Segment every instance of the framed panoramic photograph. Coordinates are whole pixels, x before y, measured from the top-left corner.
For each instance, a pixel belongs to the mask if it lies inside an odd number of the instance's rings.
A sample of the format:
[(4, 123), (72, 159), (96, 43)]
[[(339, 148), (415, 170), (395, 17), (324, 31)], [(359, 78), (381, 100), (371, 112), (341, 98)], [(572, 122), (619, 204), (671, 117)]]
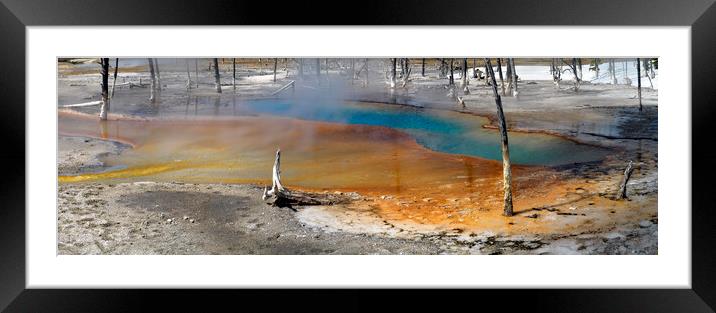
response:
[[(261, 3), (144, 3), (67, 1), (62, 3), (2, 0), (0, 16), (3, 45), (1, 90), (5, 101), (6, 159), (5, 204), (1, 216), (0, 307), (10, 312), (136, 311), (149, 302), (180, 310), (220, 310), (221, 304), (287, 297), (275, 305), (290, 308), (298, 301), (323, 301), (324, 295), (303, 289), (320, 288), (347, 310), (369, 309), (375, 301), (395, 301), (391, 293), (345, 291), (349, 288), (464, 289), (435, 293), (488, 301), (498, 296), (520, 308), (572, 312), (712, 312), (716, 306), (713, 199), (707, 195), (713, 173), (709, 120), (712, 113), (716, 11), (712, 0), (598, 3), (591, 1), (549, 1), (519, 5), (499, 3), (382, 3), (324, 15), (296, 4), (276, 5), (275, 11)], [(415, 303), (419, 307), (447, 308), (444, 303)], [(426, 291), (418, 290), (404, 296), (420, 296)]]

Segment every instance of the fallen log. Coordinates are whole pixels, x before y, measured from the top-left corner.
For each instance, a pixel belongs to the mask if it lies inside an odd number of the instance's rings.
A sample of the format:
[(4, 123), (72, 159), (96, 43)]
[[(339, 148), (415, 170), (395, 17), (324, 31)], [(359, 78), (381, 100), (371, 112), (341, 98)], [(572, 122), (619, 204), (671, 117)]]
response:
[(624, 175), (618, 191), (617, 200), (625, 199), (628, 198), (627, 195), (627, 189), (626, 191), (628, 181), (633, 171), (633, 163), (631, 160), (624, 171)]
[(93, 106), (102, 104), (102, 102), (100, 99), (99, 101), (95, 101), (75, 104), (63, 105), (59, 107), (65, 108), (78, 107), (82, 107)]

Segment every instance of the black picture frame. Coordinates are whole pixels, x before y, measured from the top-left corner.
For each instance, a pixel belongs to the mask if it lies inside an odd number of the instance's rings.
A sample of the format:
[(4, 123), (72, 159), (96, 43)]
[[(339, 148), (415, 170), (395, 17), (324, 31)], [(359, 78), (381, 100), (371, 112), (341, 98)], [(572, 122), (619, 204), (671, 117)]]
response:
[[(316, 301), (341, 303), (343, 310), (366, 308), (375, 300), (387, 300), (386, 306), (408, 307), (393, 294), (375, 291), (323, 290), (327, 295), (306, 291), (194, 290), (50, 290), (26, 289), (25, 244), (25, 169), (33, 165), (26, 162), (25, 147), (25, 114), (26, 26), (107, 25), (261, 25), (279, 22), (284, 25), (551, 25), (583, 26), (598, 25), (691, 26), (691, 135), (691, 155), (692, 181), (682, 183), (691, 185), (692, 221), (691, 289), (510, 290), (481, 290), (439, 291), (429, 297), (445, 300), (442, 304), (420, 302), (419, 307), (448, 309), (460, 299), (469, 299), (469, 303), (500, 301), (511, 308), (536, 308), (550, 311), (589, 312), (713, 312), (716, 307), (716, 226), (716, 199), (710, 195), (711, 178), (716, 176), (716, 168), (707, 162), (716, 161), (716, 155), (710, 147), (714, 131), (709, 124), (716, 107), (716, 91), (713, 87), (716, 65), (712, 57), (716, 56), (716, 7), (713, 0), (688, 0), (684, 1), (646, 0), (599, 1), (589, 0), (506, 1), (379, 1), (367, 0), (343, 9), (338, 4), (314, 5), (302, 2), (231, 1), (205, 0), (170, 1), (14, 0), (0, 0), (0, 119), (4, 141), (0, 157), (6, 166), (0, 184), (3, 200), (0, 210), (0, 308), (12, 312), (58, 312), (146, 310), (145, 301), (161, 304), (164, 309), (199, 309), (206, 312), (225, 303), (252, 302), (265, 299), (270, 308), (282, 307), (289, 308)], [(280, 18), (272, 19), (256, 12), (280, 10)], [(414, 291), (405, 297), (421, 299), (426, 291)], [(475, 12), (475, 14), (451, 14), (455, 12)], [(191, 296), (200, 301), (185, 301)]]

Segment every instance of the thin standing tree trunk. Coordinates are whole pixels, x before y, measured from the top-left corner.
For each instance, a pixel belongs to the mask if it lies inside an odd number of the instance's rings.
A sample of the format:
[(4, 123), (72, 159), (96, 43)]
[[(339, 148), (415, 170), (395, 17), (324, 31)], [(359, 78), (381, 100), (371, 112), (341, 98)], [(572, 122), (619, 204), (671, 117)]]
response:
[(118, 58), (115, 58), (115, 62), (113, 78), (113, 82), (110, 95), (110, 98), (113, 98), (114, 94), (115, 87), (117, 78), (118, 70)]
[(218, 63), (218, 58), (214, 58), (213, 61), (214, 71), (215, 85), (217, 93), (222, 93), (220, 78), (219, 68)]
[(187, 81), (186, 86), (187, 90), (190, 90), (191, 88), (191, 79), (190, 72), (189, 61), (187, 58), (185, 61), (187, 77)]
[(477, 66), (477, 62), (475, 58), (473, 58), (472, 66), (473, 70), (473, 78), (478, 79)]
[(273, 82), (276, 82), (277, 68), (278, 63), (278, 59), (276, 58), (274, 58), (274, 62), (273, 77)]
[[(232, 58), (232, 86), (235, 91), (236, 88), (236, 59), (234, 58)], [(275, 82), (275, 77), (274, 80)]]
[(498, 92), (494, 73), (489, 59), (485, 57), (485, 61), (487, 69), (491, 78), (493, 94), (496, 102), (499, 129), (501, 136), (501, 144), (503, 163), (503, 185), (504, 197), (503, 214), (506, 216), (513, 216), (512, 192), (511, 187), (511, 168), (509, 150), (507, 128), (504, 114), (502, 106), (501, 98)]
[(502, 93), (502, 95), (505, 95), (505, 84), (504, 82), (502, 69), (501, 62), (501, 58), (497, 58), (497, 64), (499, 75)]
[(196, 88), (199, 88), (199, 77), (198, 62), (198, 58), (193, 60), (195, 61), (195, 72), (196, 84)]
[(364, 65), (365, 73), (365, 86), (367, 87), (369, 83), (369, 69), (368, 67), (369, 63), (369, 59), (367, 58), (366, 57)]
[(581, 80), (578, 67), (578, 59), (576, 58), (572, 58), (572, 70), (574, 75), (575, 85), (575, 91), (578, 91), (580, 86)]
[(454, 60), (452, 57), (450, 60), (450, 69), (449, 85), (452, 86), (454, 85), (454, 70), (453, 68), (454, 64)]
[(422, 62), (421, 75), (423, 78), (425, 75), (425, 58), (422, 58)]
[(150, 83), (151, 81), (150, 88), (150, 102), (154, 103), (156, 100), (155, 94), (156, 86), (156, 80), (154, 63), (152, 58), (147, 58), (150, 71)]
[(467, 58), (463, 58), (462, 78), (462, 80), (461, 82), (463, 86), (466, 86), (468, 81), (467, 78), (467, 73), (468, 73), (467, 69), (468, 61), (467, 63)]
[(102, 101), (100, 111), (100, 120), (107, 120), (108, 113), (110, 104), (108, 94), (108, 84), (109, 58), (101, 58), (100, 61), (101, 67), (100, 71), (101, 77), (101, 93)]
[(390, 84), (390, 88), (395, 88), (396, 84), (397, 75), (396, 68), (397, 64), (397, 60), (396, 58), (392, 58), (391, 61), (391, 71)]
[(155, 58), (154, 60), (154, 64), (156, 68), (157, 86), (157, 90), (160, 91), (162, 90), (162, 85), (161, 81), (160, 70), (158, 62), (158, 59)]
[(512, 93), (513, 86), (512, 81), (512, 71), (511, 60), (510, 58), (506, 58), (506, 73), (507, 87), (507, 91), (510, 93)]
[(304, 62), (303, 58), (300, 58), (299, 61), (299, 77), (302, 78), (303, 78), (304, 72)]
[(642, 102), (641, 83), (641, 71), (640, 58), (637, 58), (637, 65), (636, 63), (637, 71), (637, 77), (638, 89), (639, 107), (639, 111), (641, 112), (643, 108), (642, 107)]
[(514, 59), (511, 59), (510, 64), (511, 64), (511, 68), (512, 80), (513, 87), (512, 91), (513, 97), (516, 97), (518, 94), (518, 89), (517, 80), (518, 82), (516, 71), (516, 67)]

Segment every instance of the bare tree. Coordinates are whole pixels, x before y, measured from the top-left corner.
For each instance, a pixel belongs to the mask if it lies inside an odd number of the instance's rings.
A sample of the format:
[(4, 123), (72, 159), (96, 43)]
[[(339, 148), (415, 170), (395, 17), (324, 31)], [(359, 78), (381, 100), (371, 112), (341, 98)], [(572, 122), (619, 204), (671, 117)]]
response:
[(187, 76), (186, 89), (189, 90), (191, 89), (191, 80), (189, 64), (189, 60), (187, 59), (185, 59), (186, 70)]
[(199, 88), (199, 73), (198, 62), (198, 58), (193, 60), (195, 61), (195, 72), (196, 84), (196, 88)]
[(422, 62), (421, 75), (423, 78), (425, 75), (425, 58), (422, 58)]
[(515, 59), (510, 58), (510, 72), (512, 75), (512, 95), (513, 97), (517, 97), (518, 92), (517, 91), (517, 71), (515, 68)]
[(160, 91), (162, 90), (162, 86), (160, 72), (159, 64), (158, 59), (155, 58), (154, 60), (154, 64), (156, 69), (157, 86), (157, 90)]
[(220, 75), (218, 62), (218, 58), (213, 58), (214, 75), (216, 91), (218, 93), (222, 93), (220, 78)]
[(101, 69), (100, 67), (101, 81), (101, 94), (102, 100), (100, 110), (100, 120), (107, 120), (108, 111), (109, 111), (110, 104), (108, 96), (108, 84), (109, 58), (101, 58), (100, 61)]
[(115, 62), (113, 78), (113, 82), (110, 95), (110, 99), (113, 98), (114, 94), (115, 87), (117, 79), (118, 69), (118, 58), (115, 58)]
[(569, 63), (563, 60), (563, 61), (569, 68), (573, 75), (575, 84), (574, 87), (575, 91), (578, 91), (580, 86), (581, 81), (579, 76), (577, 58), (572, 58), (570, 63), (569, 61)]
[(637, 58), (636, 64), (637, 72), (637, 83), (638, 91), (639, 107), (639, 111), (641, 112), (643, 108), (642, 107), (642, 102), (641, 83), (641, 73), (640, 58)]
[(369, 64), (369, 60), (367, 57), (364, 62), (365, 76), (365, 86), (367, 87), (369, 83), (369, 67), (368, 69)]
[(507, 128), (504, 114), (502, 106), (501, 98), (498, 92), (494, 73), (489, 58), (485, 58), (485, 61), (487, 69), (491, 78), (492, 88), (496, 104), (499, 130), (501, 135), (501, 144), (503, 164), (503, 185), (504, 197), (503, 214), (506, 216), (512, 216), (513, 214), (512, 191), (511, 186), (511, 168), (509, 152)]
[(452, 57), (450, 60), (449, 70), (450, 72), (449, 81), (449, 85), (452, 86), (454, 85), (454, 60)]
[(470, 93), (468, 86), (468, 80), (467, 78), (468, 74), (468, 70), (467, 65), (468, 67), (467, 58), (463, 58), (462, 78), (462, 82), (463, 90), (464, 94), (467, 95)]
[(396, 58), (392, 58), (391, 61), (391, 70), (389, 80), (390, 87), (391, 89), (395, 88), (396, 84), (397, 75), (396, 70), (396, 64), (397, 60)]
[(273, 82), (276, 82), (277, 67), (278, 63), (276, 62), (278, 62), (278, 58), (274, 58), (274, 62), (273, 77)]
[(235, 91), (236, 88), (236, 58), (232, 58), (232, 86)]
[(148, 64), (150, 71), (150, 83), (151, 81), (150, 88), (150, 99), (149, 99), (152, 103), (156, 102), (156, 97), (155, 93), (156, 87), (156, 79), (154, 63), (152, 58), (147, 58)]
[(504, 83), (502, 67), (501, 62), (501, 58), (497, 58), (497, 64), (499, 75), (501, 87), (502, 95), (505, 95), (505, 83)]

